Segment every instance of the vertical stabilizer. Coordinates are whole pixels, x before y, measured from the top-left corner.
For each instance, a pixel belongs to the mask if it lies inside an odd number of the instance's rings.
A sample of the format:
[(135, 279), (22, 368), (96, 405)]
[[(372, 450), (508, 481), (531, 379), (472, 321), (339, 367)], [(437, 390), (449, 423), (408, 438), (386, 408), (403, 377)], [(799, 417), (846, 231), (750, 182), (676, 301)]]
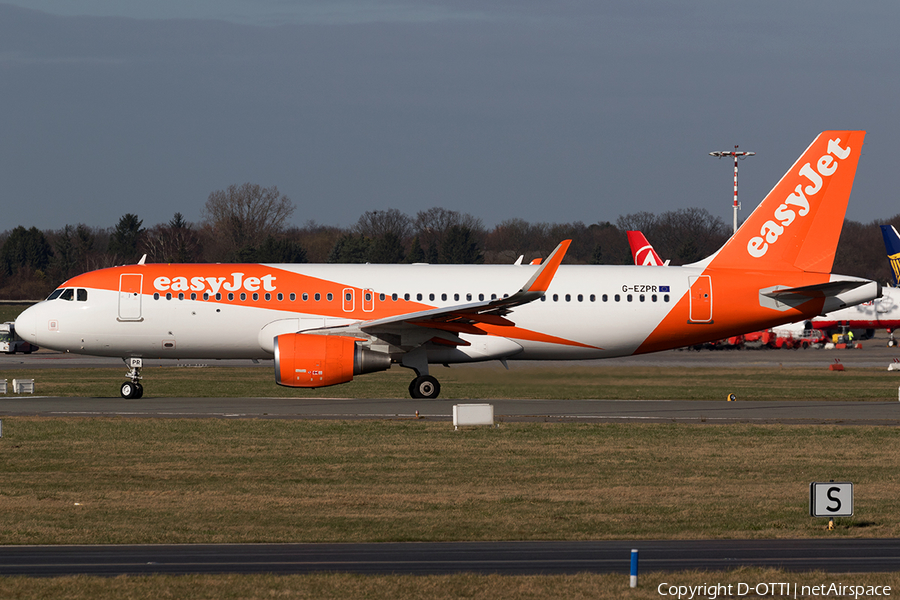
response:
[(652, 246), (641, 231), (627, 231), (626, 234), (632, 252), (635, 265), (640, 266), (663, 266), (663, 262)]
[(830, 273), (865, 135), (865, 131), (826, 131), (819, 135), (713, 259), (710, 266), (754, 270), (794, 270), (822, 273)]
[(892, 275), (892, 283), (894, 287), (898, 287), (898, 280), (900, 280), (900, 236), (894, 226), (890, 225), (882, 225), (881, 227), (886, 251), (890, 263)]

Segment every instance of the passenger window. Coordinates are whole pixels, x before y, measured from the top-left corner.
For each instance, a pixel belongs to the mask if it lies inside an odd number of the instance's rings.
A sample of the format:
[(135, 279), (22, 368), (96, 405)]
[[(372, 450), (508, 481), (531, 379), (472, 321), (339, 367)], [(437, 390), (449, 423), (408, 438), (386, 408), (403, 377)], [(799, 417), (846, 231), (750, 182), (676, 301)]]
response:
[(467, 293), (466, 295), (466, 299), (467, 301), (471, 301), (472, 299), (472, 295), (471, 293)]
[(583, 296), (582, 294), (578, 294), (577, 297), (578, 302), (582, 302), (583, 300)]
[(404, 295), (404, 300), (409, 301), (410, 299), (410, 295), (411, 294), (407, 293), (405, 294)]
[(603, 302), (607, 302), (608, 300), (608, 296), (607, 294), (603, 294), (602, 296), (602, 300)]
[(155, 292), (153, 295), (154, 300), (159, 300), (160, 296), (158, 292)]
[(429, 299), (430, 301), (434, 301), (435, 297), (435, 295), (434, 293), (430, 293), (429, 295)]
[(645, 295), (643, 294), (642, 293), (639, 297), (640, 302), (644, 302), (645, 300)]
[(460, 297), (461, 296), (457, 293), (455, 293), (454, 296), (454, 301), (459, 301)]
[(446, 293), (442, 293), (441, 298), (442, 301), (446, 301), (447, 299), (447, 295)]
[(284, 297), (282, 293), (278, 293), (277, 296), (278, 301), (283, 301)]
[(290, 293), (289, 298), (291, 302), (297, 301), (296, 300), (296, 294), (294, 293)]
[(417, 301), (421, 301), (423, 299), (423, 295), (421, 293), (417, 293), (416, 297), (417, 299)]
[(664, 295), (664, 300), (665, 302), (669, 302), (669, 298), (670, 299), (668, 294)]
[(619, 294), (615, 294), (614, 298), (615, 302), (619, 302), (621, 299)]
[[(326, 297), (328, 301), (332, 301), (333, 299), (333, 294), (331, 293), (327, 293)], [(253, 295), (256, 296), (256, 294)]]
[(570, 302), (571, 300), (571, 296), (570, 294), (566, 294), (565, 296), (565, 300), (566, 302)]
[(628, 294), (627, 296), (627, 300), (628, 302), (632, 302), (633, 300), (633, 298), (632, 294)]
[(559, 298), (558, 294), (553, 294), (553, 296), (552, 298), (554, 302), (557, 302)]
[[(247, 293), (242, 292), (240, 295), (240, 297), (241, 301), (245, 301), (247, 297), (246, 294)], [(229, 299), (231, 299), (231, 294), (229, 294)]]
[(185, 297), (183, 292), (180, 292), (178, 295), (178, 299), (180, 300), (184, 300)]
[(321, 300), (321, 294), (319, 293), (315, 293), (314, 296), (315, 301), (317, 301), (317, 302)]
[(652, 302), (657, 302), (658, 298), (656, 294), (652, 294), (651, 297)]
[(266, 301), (271, 301), (271, 294), (269, 293), (265, 293), (264, 297)]
[(308, 293), (303, 293), (302, 295), (302, 299), (304, 302), (309, 300), (309, 296)]
[(591, 294), (590, 297), (590, 302), (595, 302), (596, 300), (596, 296), (593, 294)]
[(478, 296), (479, 301), (483, 301), (484, 299), (484, 294), (482, 293), (481, 292)]
[(209, 294), (208, 292), (204, 292), (203, 296), (203, 300), (206, 301), (210, 300), (209, 299)]
[(166, 295), (166, 299), (168, 300), (172, 300), (172, 296), (171, 292), (167, 292)]
[(191, 300), (196, 300), (197, 298), (197, 294), (194, 292), (192, 292), (191, 295)]

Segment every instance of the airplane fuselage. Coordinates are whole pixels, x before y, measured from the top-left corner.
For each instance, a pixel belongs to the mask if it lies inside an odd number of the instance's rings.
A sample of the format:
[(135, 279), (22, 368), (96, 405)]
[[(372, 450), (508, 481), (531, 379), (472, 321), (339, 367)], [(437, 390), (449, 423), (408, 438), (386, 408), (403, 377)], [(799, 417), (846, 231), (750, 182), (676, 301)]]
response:
[[(407, 313), (488, 300), (514, 293), (536, 268), (528, 265), (199, 265), (152, 264), (118, 267), (81, 275), (65, 283), (59, 296), (30, 308), (16, 321), (18, 335), (42, 347), (90, 355), (155, 358), (273, 358), (272, 338), (281, 333), (328, 329)], [(801, 286), (828, 280), (829, 275), (771, 273), (720, 272), (689, 267), (651, 269), (629, 266), (562, 266), (541, 300), (515, 308), (512, 327), (480, 323), (478, 333), (458, 333), (471, 346), (434, 344), (428, 348), (429, 363), (446, 363), (503, 358), (528, 360), (605, 358), (677, 347), (817, 315), (823, 304), (815, 299), (796, 309), (776, 310), (759, 304), (759, 289), (778, 285)], [(663, 328), (666, 319), (686, 327)]]

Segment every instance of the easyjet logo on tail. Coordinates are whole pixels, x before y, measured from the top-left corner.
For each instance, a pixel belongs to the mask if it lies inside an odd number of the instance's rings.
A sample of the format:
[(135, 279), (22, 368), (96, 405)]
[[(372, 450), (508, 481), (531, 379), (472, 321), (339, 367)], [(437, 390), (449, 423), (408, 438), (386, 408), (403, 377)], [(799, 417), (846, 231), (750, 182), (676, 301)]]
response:
[(750, 239), (747, 246), (748, 253), (755, 258), (760, 258), (765, 255), (770, 245), (776, 243), (785, 230), (799, 217), (804, 217), (810, 213), (810, 199), (822, 190), (825, 180), (833, 175), (838, 170), (839, 162), (849, 157), (852, 150), (849, 146), (845, 149), (840, 146), (841, 140), (839, 138), (829, 140), (826, 153), (817, 160), (815, 168), (808, 162), (801, 167), (799, 175), (807, 179), (808, 185), (798, 184), (794, 190), (774, 212), (773, 219), (767, 220), (760, 229), (760, 235)]

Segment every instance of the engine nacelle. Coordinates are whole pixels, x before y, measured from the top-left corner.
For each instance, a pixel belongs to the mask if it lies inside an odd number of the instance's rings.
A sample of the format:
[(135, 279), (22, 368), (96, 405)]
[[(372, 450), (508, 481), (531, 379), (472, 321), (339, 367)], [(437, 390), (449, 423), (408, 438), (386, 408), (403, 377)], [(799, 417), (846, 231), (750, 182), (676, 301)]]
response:
[(386, 353), (378, 352), (359, 346), (356, 338), (298, 333), (292, 333), (276, 336), (274, 345), (276, 383), (283, 386), (313, 388), (328, 386), (349, 382), (356, 375), (389, 369), (391, 364), (390, 356)]

